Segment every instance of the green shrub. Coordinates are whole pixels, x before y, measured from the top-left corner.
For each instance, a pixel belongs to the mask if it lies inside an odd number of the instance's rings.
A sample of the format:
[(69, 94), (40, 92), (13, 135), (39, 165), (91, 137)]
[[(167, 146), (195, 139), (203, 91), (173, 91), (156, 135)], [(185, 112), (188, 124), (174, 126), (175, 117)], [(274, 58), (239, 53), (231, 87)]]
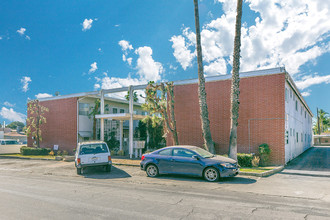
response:
[(20, 151), (22, 155), (48, 155), (50, 153), (51, 149), (47, 148), (33, 148), (24, 146), (20, 148)]
[(265, 144), (261, 144), (259, 147), (260, 162), (262, 166), (266, 166), (267, 165), (269, 160), (269, 156), (271, 152), (271, 149), (270, 149), (268, 144), (264, 143)]
[(125, 154), (123, 150), (120, 150), (117, 152), (118, 156), (124, 156)]
[(239, 153), (237, 154), (238, 164), (242, 167), (252, 167), (252, 164), (253, 154), (249, 154)]

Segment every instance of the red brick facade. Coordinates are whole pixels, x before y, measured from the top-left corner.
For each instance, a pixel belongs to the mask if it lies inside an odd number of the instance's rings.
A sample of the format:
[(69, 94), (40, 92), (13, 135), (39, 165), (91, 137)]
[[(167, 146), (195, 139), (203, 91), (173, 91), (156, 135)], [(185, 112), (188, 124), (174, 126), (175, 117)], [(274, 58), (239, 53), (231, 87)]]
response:
[[(46, 118), (47, 122), (42, 125), (42, 136), (43, 140), (41, 143), (41, 147), (53, 148), (54, 145), (58, 145), (61, 151), (65, 150), (71, 153), (76, 148), (77, 142), (77, 98), (65, 98), (67, 99), (62, 99), (46, 101), (41, 101), (40, 104), (48, 108), (50, 112), (46, 112), (44, 115)], [(32, 139), (28, 137), (28, 147), (33, 145)], [(28, 115), (29, 118), (29, 112)]]
[[(264, 143), (268, 143), (272, 151), (271, 156), (271, 164), (285, 164), (285, 158), (285, 73), (278, 74), (241, 78), (240, 85), (240, 104), (238, 134), (238, 152), (245, 153), (256, 153), (260, 144)], [(206, 83), (207, 100), (212, 137), (216, 145), (216, 151), (220, 154), (226, 154), (228, 150), (230, 127), (230, 94), (231, 80), (225, 80), (209, 82)], [(203, 145), (197, 89), (197, 84), (187, 84), (185, 85), (177, 85), (174, 87), (175, 103), (175, 113), (180, 144), (187, 144), (199, 146)], [(172, 144), (171, 138), (168, 138), (168, 145)]]

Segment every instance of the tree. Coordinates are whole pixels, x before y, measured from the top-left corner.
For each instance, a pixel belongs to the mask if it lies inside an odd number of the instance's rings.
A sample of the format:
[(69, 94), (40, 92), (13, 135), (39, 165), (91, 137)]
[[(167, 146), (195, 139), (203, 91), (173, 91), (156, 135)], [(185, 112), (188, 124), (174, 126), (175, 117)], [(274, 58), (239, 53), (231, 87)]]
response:
[(17, 129), (17, 127), (20, 127), (22, 130), (25, 125), (24, 123), (17, 121), (13, 121), (15, 122), (12, 122), (8, 125), (5, 127), (12, 129)]
[[(135, 90), (133, 93), (133, 101), (135, 102), (139, 101), (138, 100), (137, 92)], [(125, 95), (126, 100), (129, 101), (130, 95), (128, 90), (127, 95)]]
[(98, 114), (100, 114), (100, 99), (96, 99), (94, 103), (94, 105), (91, 109), (90, 113), (88, 115), (89, 117), (93, 117), (93, 140), (96, 140), (96, 123), (97, 121), (95, 116)]
[(330, 126), (330, 118), (329, 113), (326, 112), (322, 109), (317, 109), (317, 122), (314, 126), (313, 129), (315, 133), (319, 135), (324, 132), (327, 131)]
[(42, 140), (42, 132), (41, 125), (46, 123), (46, 119), (44, 116), (45, 112), (49, 112), (49, 109), (44, 106), (40, 104), (39, 100), (33, 100), (29, 102), (27, 106), (28, 106), (27, 113), (28, 111), (29, 116), (27, 119), (27, 125), (26, 132), (28, 137), (32, 137), (32, 138), (36, 143), (36, 147), (40, 148), (40, 143)]
[(240, 57), (241, 35), (241, 28), (242, 6), (242, 0), (237, 0), (237, 11), (235, 29), (234, 49), (233, 56), (232, 81), (231, 82), (231, 127), (230, 131), (229, 150), (228, 154), (230, 158), (237, 160), (237, 131), (239, 112), (239, 96), (240, 92), (239, 87), (240, 77), (239, 79)]
[[(173, 82), (171, 82), (156, 84), (152, 81), (147, 84), (148, 85), (146, 89), (146, 97), (145, 102), (142, 106), (145, 110), (149, 112), (149, 115), (155, 115), (160, 114), (162, 120), (167, 125), (164, 127), (172, 133), (173, 143), (178, 146), (179, 142), (177, 132), (175, 117), (174, 108), (174, 101)], [(170, 114), (170, 117), (167, 115)]]
[(198, 91), (200, 110), (200, 114), (202, 130), (204, 142), (205, 147), (212, 153), (215, 154), (214, 142), (213, 142), (211, 134), (209, 117), (205, 87), (205, 81), (203, 68), (202, 55), (201, 41), (200, 30), (199, 19), (198, 4), (198, 0), (194, 0), (195, 23), (196, 31), (196, 44), (197, 52), (198, 74)]

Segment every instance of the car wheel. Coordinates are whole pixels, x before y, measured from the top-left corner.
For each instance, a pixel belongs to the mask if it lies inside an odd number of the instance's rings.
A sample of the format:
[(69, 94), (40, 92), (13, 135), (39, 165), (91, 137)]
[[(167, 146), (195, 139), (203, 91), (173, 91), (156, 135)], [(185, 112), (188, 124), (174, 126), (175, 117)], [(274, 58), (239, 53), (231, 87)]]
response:
[(81, 175), (81, 172), (82, 168), (77, 168), (77, 174), (80, 175)]
[(151, 164), (147, 166), (146, 171), (147, 175), (150, 177), (154, 177), (158, 176), (158, 170), (157, 166), (156, 166), (152, 164)]
[(106, 172), (111, 172), (111, 165), (107, 165), (106, 168)]
[(218, 180), (219, 180), (219, 176), (220, 176), (218, 171), (215, 168), (209, 167), (204, 170), (204, 174), (203, 174), (205, 179), (210, 182), (214, 182)]

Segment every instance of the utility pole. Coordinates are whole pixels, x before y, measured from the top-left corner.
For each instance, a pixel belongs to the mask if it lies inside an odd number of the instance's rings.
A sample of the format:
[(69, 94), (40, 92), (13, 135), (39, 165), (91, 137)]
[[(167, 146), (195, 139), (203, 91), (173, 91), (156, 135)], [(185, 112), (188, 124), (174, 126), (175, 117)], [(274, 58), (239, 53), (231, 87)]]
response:
[(317, 121), (318, 131), (318, 135), (320, 135), (321, 134), (320, 127), (319, 112), (318, 107), (317, 109)]

